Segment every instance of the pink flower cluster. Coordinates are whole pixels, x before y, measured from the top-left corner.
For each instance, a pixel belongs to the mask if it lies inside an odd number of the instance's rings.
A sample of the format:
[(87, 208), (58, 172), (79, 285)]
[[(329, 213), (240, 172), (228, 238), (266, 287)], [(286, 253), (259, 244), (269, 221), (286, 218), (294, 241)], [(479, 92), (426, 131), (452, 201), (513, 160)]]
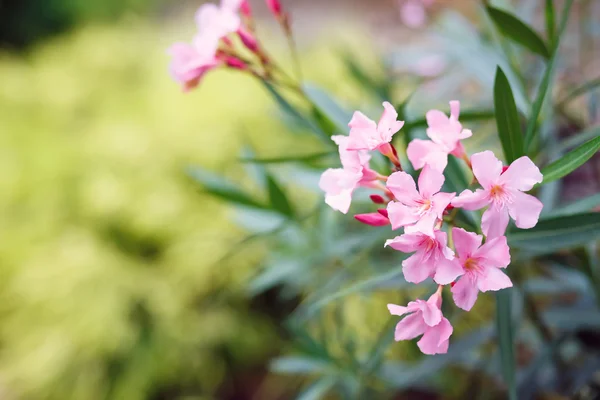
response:
[[(521, 157), (505, 168), (491, 151), (484, 151), (468, 157), (461, 141), (471, 136), (473, 132), (463, 128), (459, 120), (459, 101), (451, 101), (449, 117), (439, 110), (431, 110), (426, 115), (428, 140), (413, 139), (407, 148), (407, 157), (416, 170), (421, 169), (417, 184), (412, 176), (402, 170), (395, 148), (391, 144), (392, 138), (403, 126), (403, 121), (397, 121), (398, 115), (390, 103), (384, 103), (384, 112), (377, 124), (357, 110), (349, 124), (350, 130), (349, 136), (334, 136), (333, 140), (338, 144), (342, 168), (325, 170), (320, 181), (320, 187), (326, 193), (325, 200), (331, 207), (344, 213), (348, 213), (354, 191), (359, 187), (381, 189), (385, 197), (375, 194), (370, 196), (374, 203), (388, 205), (372, 213), (355, 215), (356, 220), (375, 226), (391, 225), (392, 230), (403, 228), (402, 234), (386, 241), (385, 245), (404, 253), (414, 253), (402, 262), (404, 278), (409, 282), (417, 284), (431, 278), (439, 288), (427, 301), (419, 300), (411, 302), (405, 307), (392, 304), (387, 305), (391, 314), (405, 317), (396, 325), (395, 340), (408, 340), (423, 335), (417, 344), (424, 354), (446, 353), (453, 328), (441, 311), (442, 289), (449, 284), (454, 302), (459, 308), (468, 311), (474, 306), (479, 292), (495, 291), (513, 286), (511, 280), (502, 270), (510, 264), (510, 254), (505, 233), (510, 217), (518, 228), (527, 229), (536, 225), (543, 205), (536, 197), (525, 193), (542, 181), (542, 174), (528, 157)], [(473, 184), (477, 183), (482, 187), (475, 190), (466, 189), (458, 195), (441, 191), (445, 178), (443, 173), (450, 155), (464, 160), (473, 173)], [(454, 219), (458, 207), (467, 210), (479, 210), (485, 208), (481, 221), (482, 236), (455, 226)], [(369, 168), (370, 152), (376, 149), (391, 160), (395, 171), (387, 177)]]

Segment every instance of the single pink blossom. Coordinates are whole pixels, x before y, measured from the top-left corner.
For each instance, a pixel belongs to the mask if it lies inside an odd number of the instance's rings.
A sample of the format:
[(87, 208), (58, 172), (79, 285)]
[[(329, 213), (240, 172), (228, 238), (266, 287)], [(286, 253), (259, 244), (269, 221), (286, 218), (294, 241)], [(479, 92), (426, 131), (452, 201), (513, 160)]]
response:
[(390, 175), (386, 183), (387, 187), (395, 197), (397, 201), (390, 202), (387, 207), (389, 218), (394, 229), (404, 226), (406, 233), (419, 231), (434, 237), (433, 228), (438, 219), (442, 219), (444, 211), (456, 194), (440, 192), (445, 179), (442, 173), (427, 166), (421, 172), (418, 181), (419, 190), (417, 191), (413, 178), (405, 172), (396, 172)]
[(373, 150), (378, 149), (385, 153), (389, 152), (389, 144), (394, 134), (400, 130), (404, 124), (404, 121), (397, 121), (398, 114), (392, 105), (388, 102), (383, 102), (384, 111), (378, 123), (377, 124), (359, 111), (356, 111), (348, 125), (350, 128), (349, 138), (350, 137), (348, 148), (352, 150)]
[(369, 168), (369, 164), (370, 156), (367, 151), (348, 150), (349, 136), (338, 135), (331, 138), (338, 144), (340, 157), (342, 168), (331, 168), (326, 170), (321, 176), (319, 184), (320, 188), (326, 193), (325, 202), (334, 209), (340, 211), (344, 214), (348, 212), (351, 203), (353, 191), (360, 186), (368, 186), (380, 175)]
[(447, 245), (447, 236), (445, 232), (437, 230), (432, 237), (420, 232), (410, 233), (406, 233), (393, 239), (386, 240), (385, 246), (389, 246), (396, 250), (406, 253), (416, 252), (416, 253), (402, 262), (403, 272), (406, 281), (413, 283), (419, 283), (431, 276), (436, 283), (443, 285), (451, 283), (463, 272), (461, 267), (457, 263), (453, 262), (454, 258), (454, 253)]
[(485, 235), (490, 238), (501, 236), (505, 233), (510, 215), (515, 222), (516, 226), (523, 229), (528, 229), (533, 227), (537, 224), (543, 205), (537, 198), (524, 192), (532, 189), (535, 184), (542, 182), (543, 176), (538, 168), (528, 157), (524, 156), (517, 159), (504, 171), (502, 164), (491, 151), (486, 151), (474, 154), (471, 158), (473, 172), (478, 181), (483, 188), (475, 191), (465, 190), (451, 202), (456, 207), (460, 207), (470, 210), (477, 210), (489, 205), (488, 209), (484, 212), (482, 220), (482, 230)]
[(218, 40), (226, 36), (231, 33), (236, 32), (241, 26), (241, 20), (239, 14), (239, 9), (242, 4), (241, 0), (222, 0), (220, 7), (212, 3), (208, 3), (201, 5), (196, 13), (196, 21), (200, 35), (212, 37)]
[(358, 214), (354, 216), (355, 219), (362, 223), (373, 226), (385, 226), (391, 224), (387, 216), (383, 215), (379, 212), (373, 213)]
[(192, 44), (182, 43), (176, 43), (169, 48), (168, 52), (171, 56), (170, 70), (173, 78), (183, 85), (184, 90), (188, 90), (196, 86), (205, 73), (218, 66), (220, 62), (216, 56), (217, 42), (208, 37), (204, 37), (197, 35)]
[(501, 269), (508, 266), (511, 259), (506, 237), (502, 236), (488, 240), (481, 246), (483, 236), (454, 227), (451, 231), (457, 253), (457, 261), (463, 269), (463, 274), (452, 288), (453, 297), (457, 306), (467, 311), (473, 307), (479, 292), (495, 291), (513, 286), (511, 280)]
[(417, 343), (420, 350), (425, 354), (431, 355), (436, 354), (446, 353), (448, 349), (450, 336), (452, 335), (453, 329), (449, 321), (442, 315), (441, 308), (441, 286), (427, 301), (419, 300), (409, 302), (407, 306), (402, 306), (391, 304), (387, 304), (389, 312), (393, 315), (401, 316), (409, 314), (405, 317), (396, 325), (395, 332), (395, 341), (410, 340), (422, 335), (421, 339)]
[(460, 141), (473, 135), (469, 129), (463, 129), (462, 125), (459, 121), (460, 105), (460, 101), (451, 101), (450, 104), (451, 113), (449, 117), (439, 110), (431, 110), (427, 112), (426, 117), (428, 128), (426, 132), (428, 137), (432, 140), (413, 139), (407, 148), (407, 155), (412, 164), (415, 169), (420, 169), (425, 165), (429, 165), (435, 169), (443, 172), (447, 164), (447, 158), (449, 154), (459, 157), (464, 156), (464, 148)]

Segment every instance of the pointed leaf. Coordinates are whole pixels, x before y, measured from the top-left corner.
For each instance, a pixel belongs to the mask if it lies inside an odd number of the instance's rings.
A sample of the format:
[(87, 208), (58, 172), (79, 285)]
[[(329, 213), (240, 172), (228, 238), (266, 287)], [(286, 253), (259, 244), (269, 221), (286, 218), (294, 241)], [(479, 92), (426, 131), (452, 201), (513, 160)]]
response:
[(573, 248), (591, 242), (600, 238), (600, 213), (584, 213), (575, 215), (563, 216), (540, 220), (536, 226), (530, 229), (524, 230), (516, 229), (509, 231), (507, 236), (510, 246), (529, 251), (533, 251), (540, 254), (547, 253), (552, 253), (562, 249)]
[(500, 31), (507, 37), (519, 44), (525, 47), (531, 51), (546, 58), (550, 58), (550, 53), (543, 41), (534, 30), (515, 16), (502, 10), (488, 5), (486, 8), (487, 13)]
[(588, 81), (574, 89), (559, 102), (560, 105), (563, 105), (569, 101), (581, 95), (600, 87), (600, 77), (598, 77), (589, 81)]
[(567, 175), (577, 169), (592, 157), (600, 148), (600, 136), (595, 137), (597, 138), (592, 139), (566, 154), (562, 157), (543, 168), (541, 171), (544, 177), (542, 184), (546, 184), (561, 178)]
[(565, 205), (560, 206), (548, 213), (548, 215), (554, 217), (566, 215), (571, 215), (590, 211), (600, 206), (600, 193), (599, 193), (575, 201)]
[(295, 213), (291, 204), (286, 194), (277, 181), (271, 174), (266, 174), (269, 199), (271, 206), (277, 211), (291, 218), (294, 218)]
[(523, 137), (520, 125), (519, 117), (509, 82), (501, 68), (497, 66), (494, 88), (494, 99), (495, 113), (499, 137), (501, 142), (507, 163), (509, 164), (523, 155)]
[(341, 107), (327, 92), (313, 84), (308, 83), (303, 85), (303, 91), (316, 108), (332, 122), (337, 130), (336, 134), (346, 134), (348, 130), (348, 124), (352, 117), (351, 113)]
[(294, 155), (270, 158), (241, 158), (239, 161), (243, 163), (270, 164), (275, 164), (293, 162), (298, 162), (303, 163), (317, 160), (329, 156), (336, 155), (338, 152), (331, 151), (329, 152), (321, 152), (313, 154), (301, 155)]
[(508, 398), (511, 400), (517, 400), (516, 381), (516, 370), (514, 352), (514, 330), (512, 318), (511, 294), (512, 288), (500, 290), (496, 294), (496, 325), (500, 355), (504, 380), (508, 390)]
[(545, 15), (546, 31), (548, 42), (551, 47), (554, 40), (555, 30), (555, 21), (554, 0), (546, 0)]
[(194, 180), (200, 183), (206, 192), (223, 199), (229, 202), (257, 208), (267, 208), (265, 205), (256, 200), (250, 195), (245, 192), (236, 185), (228, 181), (223, 177), (222, 177), (198, 167), (192, 167), (188, 169), (188, 175)]
[(324, 377), (319, 379), (315, 382), (310, 385), (300, 393), (296, 400), (318, 400), (323, 398), (336, 383), (336, 379), (333, 377)]
[(270, 363), (269, 369), (274, 372), (280, 374), (306, 374), (323, 373), (331, 369), (332, 366), (327, 362), (319, 359), (303, 356), (286, 356), (277, 358)]

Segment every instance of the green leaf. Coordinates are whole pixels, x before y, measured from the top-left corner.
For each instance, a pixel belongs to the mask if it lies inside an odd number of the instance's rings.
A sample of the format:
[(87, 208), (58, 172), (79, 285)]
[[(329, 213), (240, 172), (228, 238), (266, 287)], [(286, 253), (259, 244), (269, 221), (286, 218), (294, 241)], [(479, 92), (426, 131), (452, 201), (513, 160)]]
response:
[(351, 113), (344, 109), (327, 93), (322, 89), (312, 84), (307, 83), (303, 85), (304, 92), (308, 98), (319, 111), (323, 114), (333, 123), (339, 134), (345, 134), (348, 130), (348, 124), (352, 117)]
[(550, 47), (554, 41), (555, 29), (555, 17), (554, 4), (553, 0), (546, 0), (545, 15), (546, 30), (547, 38)]
[(535, 137), (538, 117), (542, 109), (546, 93), (550, 85), (550, 81), (554, 65), (556, 59), (557, 51), (562, 36), (566, 27), (573, 0), (567, 0), (562, 12), (562, 16), (558, 32), (553, 42), (553, 46), (550, 59), (547, 64), (542, 80), (538, 89), (537, 95), (532, 107), (531, 113), (529, 117), (525, 135), (524, 146), (525, 153), (527, 153)]
[(590, 211), (596, 207), (600, 206), (600, 193), (598, 193), (587, 197), (556, 208), (547, 214), (553, 217), (567, 215), (571, 215)]
[(487, 5), (486, 10), (488, 14), (498, 29), (507, 37), (519, 44), (525, 47), (534, 53), (542, 56), (546, 59), (550, 57), (550, 53), (544, 42), (533, 29), (513, 15), (497, 8)]
[(508, 398), (511, 400), (517, 400), (516, 379), (516, 370), (514, 352), (514, 330), (511, 312), (512, 308), (511, 303), (511, 288), (501, 290), (496, 293), (496, 325), (503, 375), (508, 391)]
[(569, 137), (559, 143), (556, 152), (561, 153), (565, 151), (581, 144), (600, 135), (600, 126), (593, 126), (575, 135)]
[(331, 370), (332, 366), (326, 361), (314, 358), (302, 356), (286, 356), (277, 358), (270, 363), (269, 369), (274, 372), (280, 374), (305, 374), (324, 373)]
[(336, 378), (332, 377), (323, 377), (314, 382), (300, 393), (296, 400), (318, 400), (323, 398), (327, 393), (336, 383)]
[(311, 119), (304, 115), (294, 106), (287, 101), (274, 86), (263, 80), (263, 84), (278, 104), (281, 110), (295, 120), (299, 124), (309, 129), (327, 143), (329, 144), (333, 144), (328, 135)]
[(298, 162), (303, 163), (318, 160), (333, 155), (337, 155), (337, 152), (331, 151), (329, 152), (322, 152), (313, 154), (301, 155), (286, 156), (270, 158), (243, 158), (239, 159), (240, 162), (245, 163), (268, 164), (276, 164), (292, 162)]
[(565, 104), (569, 101), (581, 95), (600, 87), (600, 77), (591, 80), (574, 89), (559, 102), (561, 106)]
[(577, 169), (592, 157), (600, 148), (600, 136), (595, 137), (597, 138), (592, 139), (571, 151), (559, 159), (544, 167), (541, 171), (544, 177), (542, 184), (546, 184), (561, 178), (567, 175)]
[(267, 184), (269, 199), (271, 206), (280, 213), (294, 219), (295, 213), (291, 204), (286, 194), (274, 177), (270, 174), (267, 174), (266, 178), (267, 180)]
[(264, 209), (268, 207), (253, 198), (236, 185), (228, 181), (223, 177), (217, 175), (198, 167), (188, 168), (188, 175), (194, 180), (200, 183), (203, 187), (204, 191), (215, 196), (223, 199), (228, 202)]
[(520, 125), (519, 117), (509, 82), (501, 68), (497, 67), (494, 85), (494, 99), (495, 113), (499, 137), (501, 142), (506, 160), (509, 165), (512, 162), (523, 155), (523, 137)]
[(536, 226), (530, 229), (525, 230), (515, 229), (509, 231), (507, 236), (510, 246), (524, 250), (536, 252), (540, 254), (547, 253), (552, 253), (562, 249), (573, 248), (593, 241), (600, 238), (600, 213), (585, 213), (573, 215), (556, 217), (540, 220)]

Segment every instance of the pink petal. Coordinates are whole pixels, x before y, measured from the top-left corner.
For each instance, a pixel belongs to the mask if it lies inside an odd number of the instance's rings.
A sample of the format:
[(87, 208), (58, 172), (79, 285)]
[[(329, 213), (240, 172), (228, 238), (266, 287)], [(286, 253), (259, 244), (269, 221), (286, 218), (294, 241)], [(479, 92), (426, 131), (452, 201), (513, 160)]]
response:
[(492, 268), (486, 268), (485, 274), (478, 279), (478, 286), (479, 290), (483, 292), (490, 291), (495, 291), (510, 287), (512, 287), (512, 283), (509, 277), (500, 269), (491, 267)]
[(348, 125), (351, 128), (370, 130), (376, 130), (376, 123), (361, 112), (359, 111), (355, 111)]
[(449, 193), (441, 192), (432, 196), (433, 205), (433, 209), (437, 217), (441, 219), (445, 210), (454, 198), (456, 193)]
[(409, 311), (408, 307), (401, 306), (393, 304), (388, 304), (387, 306), (390, 313), (390, 314), (394, 315), (401, 316), (408, 312), (410, 312)]
[(383, 102), (384, 111), (380, 119), (377, 127), (378, 131), (382, 134), (382, 138), (386, 143), (390, 141), (393, 135), (394, 134), (401, 129), (404, 124), (404, 121), (397, 121), (398, 114), (394, 107), (388, 102)]
[(415, 214), (413, 209), (406, 206), (399, 202), (390, 202), (387, 207), (388, 215), (389, 219), (394, 230), (407, 225), (415, 223), (419, 219), (418, 215)]
[(407, 155), (415, 170), (421, 169), (426, 165), (430, 165), (434, 169), (442, 173), (447, 165), (447, 153), (441, 147), (441, 146), (431, 141), (418, 139), (414, 139), (409, 144), (407, 148)]
[(449, 284), (454, 281), (465, 272), (457, 259), (449, 260), (445, 258), (441, 258), (436, 266), (436, 271), (434, 277), (434, 281), (440, 285), (444, 285)]
[(460, 308), (466, 311), (470, 311), (476, 301), (479, 291), (477, 286), (477, 282), (472, 279), (469, 275), (463, 275), (452, 288), (453, 298), (456, 305)]
[(478, 153), (472, 155), (471, 160), (474, 175), (483, 188), (488, 189), (498, 181), (502, 170), (502, 162), (496, 158), (492, 151), (486, 151)]
[(418, 220), (413, 224), (415, 225), (405, 226), (405, 233), (414, 233), (419, 232), (431, 237), (435, 236), (434, 235), (434, 228), (437, 218), (434, 212), (430, 212), (420, 217), (416, 213), (414, 217)]
[(386, 187), (391, 191), (398, 201), (405, 204), (410, 205), (421, 198), (420, 194), (417, 192), (415, 183), (412, 177), (405, 172), (395, 172), (390, 175), (386, 183)]
[(416, 284), (422, 282), (428, 278), (434, 272), (434, 267), (431, 262), (423, 262), (423, 258), (421, 254), (417, 253), (402, 262), (403, 269), (402, 269), (404, 277), (407, 282), (414, 283)]
[(441, 320), (443, 318), (439, 303), (438, 298), (441, 300), (441, 296), (435, 296), (434, 294), (433, 299), (430, 299), (426, 302), (422, 303), (421, 311), (422, 311), (424, 321), (428, 326), (432, 327), (438, 324)]
[(416, 312), (418, 313), (411, 314), (407, 316), (401, 321), (396, 325), (395, 334), (395, 341), (410, 340), (424, 333), (427, 327), (420, 312)]
[(409, 253), (417, 251), (423, 241), (423, 235), (418, 233), (406, 234), (406, 233), (402, 235), (386, 241), (384, 247), (390, 246), (394, 249), (405, 253)]
[(476, 210), (482, 208), (490, 203), (488, 192), (482, 189), (478, 189), (474, 192), (466, 189), (451, 201), (453, 206), (463, 208), (467, 210)]
[(516, 226), (522, 229), (528, 229), (534, 227), (537, 223), (544, 204), (542, 202), (533, 196), (517, 191), (513, 191), (513, 202), (508, 205), (510, 215), (515, 221)]
[(360, 222), (372, 226), (385, 226), (391, 224), (388, 218), (377, 212), (373, 213), (358, 214), (353, 217)]
[(433, 327), (429, 327), (425, 332), (422, 338), (417, 343), (420, 350), (425, 354), (430, 355), (446, 353), (448, 349), (449, 339), (453, 332), (453, 329), (450, 323), (446, 318), (442, 318), (439, 324)]
[(348, 125), (350, 129), (348, 146), (348, 150), (372, 150), (381, 144), (377, 139), (378, 135), (376, 123), (359, 111), (355, 111), (351, 120)]
[(505, 236), (501, 236), (489, 240), (473, 254), (474, 258), (483, 258), (485, 266), (504, 268), (508, 266), (511, 260), (509, 247)]
[(411, 28), (417, 28), (423, 26), (426, 22), (427, 18), (424, 6), (420, 2), (419, 0), (405, 0), (400, 7), (400, 15), (402, 23), (407, 26)]
[(349, 173), (345, 170), (339, 168), (337, 169), (327, 169), (321, 176), (319, 184), (320, 188), (326, 193), (325, 200), (326, 204), (330, 205), (333, 209), (338, 210), (345, 214), (348, 212), (351, 202), (353, 191), (360, 178), (360, 175)]
[(450, 106), (451, 113), (451, 117), (452, 117), (456, 120), (460, 119), (459, 118), (460, 110), (460, 103), (458, 100), (454, 100), (449, 102)]
[(427, 124), (430, 129), (443, 129), (447, 125), (448, 121), (448, 117), (441, 111), (433, 109), (426, 113), (426, 118)]
[(484, 234), (488, 239), (504, 235), (508, 224), (509, 216), (507, 208), (498, 208), (494, 206), (490, 206), (484, 213), (482, 219), (481, 227)]
[(500, 182), (505, 183), (508, 187), (523, 191), (528, 191), (532, 189), (535, 184), (543, 182), (543, 176), (538, 168), (529, 157), (523, 156), (514, 161), (500, 177)]
[(452, 236), (454, 243), (455, 248), (461, 260), (465, 260), (470, 257), (478, 249), (481, 244), (482, 240), (482, 236), (476, 234), (472, 232), (468, 232), (461, 228), (454, 227), (452, 230)]
[(432, 195), (439, 192), (445, 180), (444, 176), (441, 172), (434, 170), (431, 166), (426, 165), (421, 172), (418, 181), (419, 191), (421, 195), (424, 199), (430, 199)]

